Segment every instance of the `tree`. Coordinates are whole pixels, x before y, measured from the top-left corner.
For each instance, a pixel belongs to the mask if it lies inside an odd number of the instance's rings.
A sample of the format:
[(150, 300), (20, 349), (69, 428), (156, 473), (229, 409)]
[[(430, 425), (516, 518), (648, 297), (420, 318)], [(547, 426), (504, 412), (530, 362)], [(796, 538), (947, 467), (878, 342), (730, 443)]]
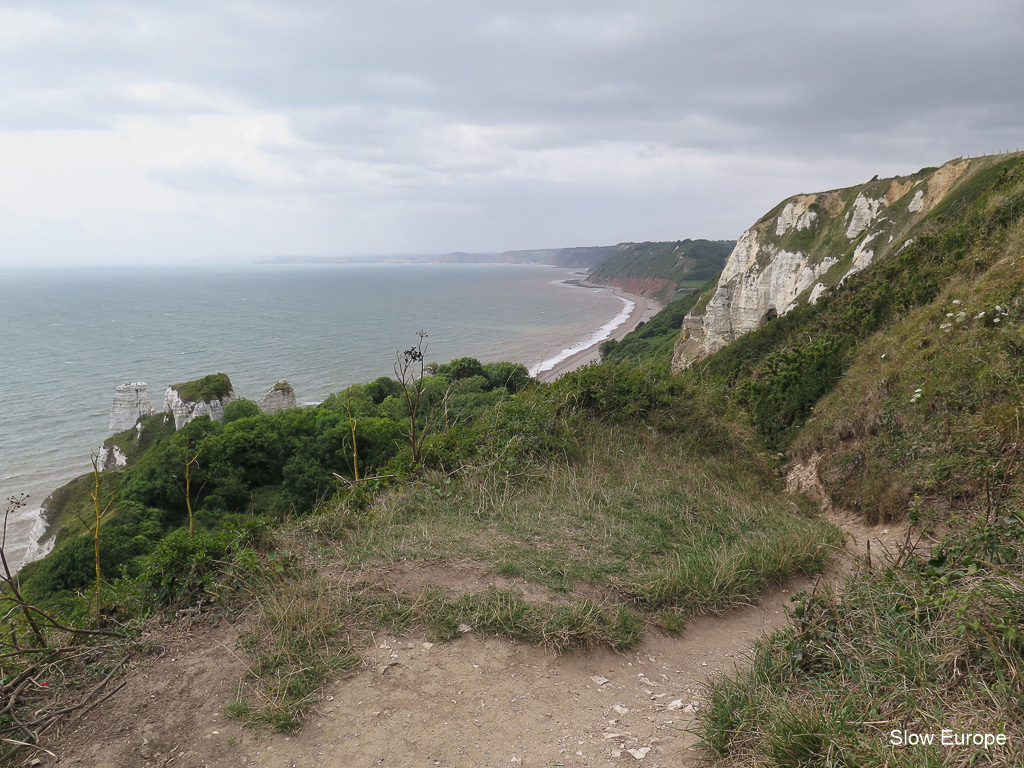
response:
[(91, 458), (93, 467), (94, 485), (89, 494), (94, 506), (94, 520), (91, 524), (81, 520), (92, 533), (94, 548), (95, 571), (97, 594), (102, 580), (100, 550), (101, 529), (103, 521), (112, 508), (120, 486), (111, 493), (101, 508), (101, 490), (99, 460), (98, 453), (93, 453)]
[(456, 381), (475, 376), (484, 376), (484, 366), (476, 358), (468, 357), (463, 357), (454, 359), (448, 363), (439, 365), (437, 368), (438, 375), (444, 376), (451, 381)]
[(192, 501), (191, 488), (193, 474), (192, 469), (197, 463), (203, 447), (199, 442), (205, 435), (198, 438), (191, 438), (186, 445), (183, 456), (183, 471), (185, 482), (183, 490), (185, 497), (189, 523), (189, 537), (194, 537), (194, 509)]

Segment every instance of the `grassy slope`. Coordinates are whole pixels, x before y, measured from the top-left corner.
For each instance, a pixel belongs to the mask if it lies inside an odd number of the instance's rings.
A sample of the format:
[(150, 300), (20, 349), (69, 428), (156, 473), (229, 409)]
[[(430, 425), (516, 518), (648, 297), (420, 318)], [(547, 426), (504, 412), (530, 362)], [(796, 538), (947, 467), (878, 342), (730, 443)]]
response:
[(589, 279), (597, 283), (623, 285), (632, 279), (655, 279), (666, 281), (666, 287), (658, 292), (658, 299), (668, 301), (679, 287), (693, 287), (713, 278), (719, 273), (735, 243), (730, 241), (685, 240), (676, 242), (652, 242), (623, 244), (616, 247), (609, 256), (590, 271)]
[[(1024, 278), (1024, 175), (1018, 158), (975, 176), (930, 217), (927, 233), (900, 257), (874, 266), (831, 302), (870, 321), (850, 333), (835, 383), (807, 404), (808, 423), (791, 431), (796, 459), (818, 458), (824, 489), (833, 502), (856, 511), (869, 521), (909, 517), (921, 530), (948, 530), (937, 547), (860, 566), (841, 584), (798, 597), (794, 625), (761, 642), (750, 666), (713, 685), (699, 725), (705, 742), (724, 765), (1021, 765), (1024, 751), (1024, 513), (1019, 466), (1022, 334)], [(812, 344), (819, 312), (801, 313), (729, 352), (734, 382), (746, 375), (770, 380), (788, 360), (792, 382), (812, 369), (800, 367), (790, 339), (801, 333)], [(939, 734), (943, 729), (1007, 735), (1011, 745), (996, 749), (892, 746), (891, 730)]]
[[(328, 600), (333, 635), (384, 627), (396, 633), (417, 629), (441, 641), (458, 635), (460, 626), (561, 649), (598, 644), (624, 648), (636, 642), (649, 622), (676, 633), (691, 614), (719, 610), (752, 599), (766, 584), (820, 570), (839, 541), (839, 533), (779, 491), (775, 471), (745, 430), (718, 419), (694, 397), (681, 397), (674, 384), (640, 369), (591, 368), (504, 405), (482, 423), (471, 456), (460, 455), (461, 472), (429, 471), (414, 484), (394, 486), (368, 499), (359, 494), (342, 499), (300, 525), (290, 536), (301, 561), (332, 564), (328, 574), (305, 576), (312, 606)], [(252, 646), (259, 667), (269, 671), (249, 681), (256, 692), (237, 702), (237, 713), (292, 728), (301, 698), (274, 694), (296, 664), (331, 670), (330, 643), (323, 642), (288, 665), (270, 661), (263, 649), (298, 643), (309, 650), (301, 620), (263, 621)], [(492, 579), (515, 579), (515, 585), (479, 591), (436, 582), (405, 589), (383, 588), (380, 583), (394, 567), (412, 563), (455, 574), (468, 568)], [(627, 394), (636, 411), (625, 418), (618, 398)], [(280, 702), (276, 709), (258, 706), (268, 697)]]
[(764, 442), (775, 449), (787, 449), (810, 416), (815, 404), (839, 383), (851, 363), (858, 344), (915, 309), (934, 301), (953, 278), (989, 268), (995, 259), (996, 240), (1006, 237), (1006, 222), (1022, 204), (1020, 156), (1011, 161), (980, 164), (953, 189), (941, 216), (930, 215), (917, 227), (913, 243), (892, 256), (878, 260), (870, 268), (847, 278), (841, 289), (822, 297), (815, 306), (803, 305), (740, 339), (696, 366), (693, 373), (707, 382), (708, 386), (737, 401), (747, 410)]
[(682, 615), (721, 607), (796, 569), (817, 570), (826, 554), (817, 545), (835, 540), (827, 527), (806, 518), (758, 472), (737, 471), (727, 457), (700, 457), (692, 441), (640, 428), (587, 425), (588, 433), (578, 460), (535, 468), (519, 479), (484, 470), (455, 485), (442, 483), (402, 489), (377, 500), (372, 516), (360, 524), (335, 554), (349, 568), (387, 567), (401, 561), (472, 561), (499, 575), (523, 579), (558, 594), (572, 595), (578, 588), (600, 587), (622, 604), (637, 603), (654, 608), (668, 607)]
[[(97, 608), (123, 625), (163, 608), (244, 600), (254, 606), (243, 641), (250, 654), (252, 674), (232, 712), (285, 730), (299, 728), (301, 715), (329, 674), (352, 666), (362, 630), (421, 631), (438, 640), (454, 637), (462, 626), (560, 649), (604, 645), (619, 648), (634, 644), (650, 625), (678, 632), (691, 614), (719, 610), (754, 598), (763, 587), (795, 573), (814, 573), (823, 567), (840, 534), (779, 491), (777, 470), (747, 429), (717, 416), (695, 391), (662, 369), (610, 364), (585, 368), (550, 385), (532, 387), (502, 402), (479, 419), (433, 438), (426, 469), (410, 472), (407, 455), (380, 471), (389, 477), (351, 486), (313, 516), (282, 527), (237, 514), (190, 537), (185, 529), (168, 534), (138, 562), (137, 576), (106, 584), (98, 596), (90, 589), (76, 605), (63, 601), (54, 610), (69, 610), (67, 621), (94, 622)], [(400, 562), (419, 562), (435, 567), (470, 565), (485, 577), (510, 580), (503, 589), (455, 590), (443, 579), (401, 591), (386, 586), (388, 569)], [(83, 569), (92, 556), (82, 551)]]

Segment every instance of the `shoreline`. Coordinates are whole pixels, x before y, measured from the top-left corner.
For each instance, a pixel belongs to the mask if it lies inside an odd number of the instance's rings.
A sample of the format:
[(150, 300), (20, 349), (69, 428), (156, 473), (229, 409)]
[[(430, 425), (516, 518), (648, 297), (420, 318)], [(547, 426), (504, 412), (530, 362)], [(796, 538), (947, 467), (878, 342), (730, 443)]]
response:
[[(549, 339), (548, 349), (561, 350), (556, 354), (547, 355), (535, 364), (536, 368), (550, 364), (548, 368), (534, 375), (538, 381), (551, 382), (568, 372), (600, 359), (599, 345), (607, 339), (620, 339), (659, 311), (662, 307), (658, 301), (622, 291), (620, 288), (586, 282), (585, 273), (576, 272), (559, 281), (591, 291), (598, 290), (609, 292), (623, 302), (620, 312), (601, 326), (600, 321), (587, 332), (586, 321), (576, 324), (574, 332), (580, 335)], [(9, 558), (17, 569), (46, 555), (53, 546), (53, 538), (47, 523), (44, 502), (48, 496), (77, 475), (64, 470), (39, 487), (31, 486), (27, 489), (33, 501), (40, 498), (42, 503), (30, 503), (29, 508), (20, 510), (11, 516), (7, 540)], [(554, 363), (549, 362), (571, 351), (572, 354)], [(19, 483), (18, 488), (26, 487), (24, 483)], [(100, 434), (107, 436), (105, 429)]]
[[(589, 364), (600, 360), (600, 344), (609, 339), (620, 340), (640, 324), (649, 320), (662, 309), (662, 305), (654, 299), (628, 293), (617, 287), (590, 283), (582, 279), (567, 282), (586, 288), (597, 288), (608, 289), (617, 297), (634, 305), (628, 317), (613, 329), (607, 337), (598, 341), (545, 369), (538, 372), (534, 377), (540, 382), (551, 383), (565, 374)], [(570, 349), (575, 345), (573, 340), (568, 340), (562, 350)]]

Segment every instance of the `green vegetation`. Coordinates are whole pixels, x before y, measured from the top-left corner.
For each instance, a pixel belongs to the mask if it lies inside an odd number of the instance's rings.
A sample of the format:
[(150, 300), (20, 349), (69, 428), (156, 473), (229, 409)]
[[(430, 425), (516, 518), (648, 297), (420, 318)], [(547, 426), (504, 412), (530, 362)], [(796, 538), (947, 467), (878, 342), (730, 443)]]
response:
[(109, 448), (115, 446), (121, 450), (129, 463), (134, 463), (153, 446), (163, 440), (167, 439), (174, 431), (174, 420), (166, 414), (159, 413), (140, 417), (141, 429), (131, 429), (109, 437), (103, 444)]
[(851, 363), (857, 345), (911, 311), (934, 301), (954, 278), (975, 275), (991, 267), (999, 257), (1009, 223), (1024, 203), (1020, 160), (1002, 170), (987, 188), (973, 188), (978, 197), (970, 201), (961, 195), (962, 204), (954, 214), (932, 221), (923, 233), (893, 256), (875, 262), (871, 268), (848, 278), (841, 288), (820, 298), (816, 305), (803, 305), (754, 332), (745, 335), (699, 365), (697, 374), (713, 389), (731, 395), (746, 410), (768, 447), (779, 450), (788, 447), (806, 422), (818, 400), (837, 385)]
[[(142, 433), (133, 428), (107, 441), (122, 448), (130, 460), (126, 471), (101, 473), (100, 497), (105, 504), (116, 489), (117, 498), (105, 520), (99, 548), (102, 573), (138, 576), (154, 549), (182, 524), (213, 531), (230, 517), (242, 514), (276, 520), (308, 513), (317, 503), (333, 495), (342, 484), (377, 473), (403, 476), (412, 422), (409, 405), (398, 381), (384, 377), (367, 385), (357, 385), (330, 397), (317, 408), (288, 410), (265, 416), (249, 401), (230, 403), (223, 424), (202, 416), (174, 433), (172, 421), (161, 414), (142, 418)], [(437, 375), (420, 379), (422, 405), (415, 423), (422, 437), (441, 425), (449, 429), (477, 419), (485, 410), (531, 384), (525, 366), (509, 363), (482, 364), (468, 357), (439, 367)], [(53, 555), (21, 570), (27, 596), (44, 605), (69, 600), (93, 580), (81, 567), (86, 552), (84, 536), (94, 528), (93, 476), (89, 474), (70, 483), (52, 495), (48, 511), (59, 544)], [(211, 391), (211, 382), (225, 382), (217, 375), (182, 387), (187, 391)]]
[(588, 279), (597, 283), (624, 286), (631, 281), (637, 281), (650, 287), (661, 301), (668, 301), (681, 288), (692, 288), (717, 277), (734, 245), (734, 241), (687, 240), (675, 242), (659, 242), (629, 243), (616, 246), (607, 257), (592, 269)]
[[(909, 520), (912, 538), (893, 557), (868, 559), (838, 584), (798, 596), (793, 624), (760, 643), (749, 666), (712, 685), (698, 726), (709, 750), (728, 765), (976, 765), (1019, 765), (1024, 755), (1021, 726), (1024, 606), (1024, 519), (1020, 467), (1021, 358), (1024, 280), (1024, 170), (1019, 156), (992, 164), (953, 189), (949, 200), (929, 216), (925, 230), (910, 246), (851, 279), (821, 306), (795, 311), (723, 350), (693, 375), (741, 400), (764, 439), (814, 468), (828, 501), (871, 522)], [(892, 745), (891, 731), (942, 735), (942, 731), (1005, 734), (1010, 745), (995, 749)]]
[(190, 402), (211, 402), (215, 400), (220, 400), (231, 394), (233, 390), (229, 377), (223, 373), (216, 373), (188, 382), (172, 385), (170, 388), (175, 390), (183, 401)]
[(703, 296), (714, 292), (717, 282), (716, 278), (700, 285), (701, 290), (688, 293), (673, 300), (659, 311), (650, 321), (641, 324), (620, 341), (610, 340), (603, 342), (600, 347), (602, 361), (613, 362), (631, 361), (635, 362), (652, 361), (667, 366), (671, 363), (674, 346), (679, 337), (680, 330), (685, 316)]
[[(421, 381), (421, 426), (436, 424), (422, 444), (422, 462), (412, 460), (408, 403), (400, 382), (386, 377), (336, 394), (316, 408), (234, 418), (223, 424), (200, 418), (154, 444), (124, 471), (100, 476), (120, 487), (110, 521), (104, 521), (101, 552), (105, 585), (93, 591), (91, 539), (71, 536), (51, 556), (25, 569), (24, 590), (28, 600), (90, 620), (79, 595), (97, 595), (105, 621), (133, 622), (157, 609), (244, 600), (256, 606), (246, 631), (253, 666), (232, 711), (252, 722), (293, 730), (326, 676), (350, 668), (364, 633), (384, 627), (444, 640), (467, 630), (545, 644), (557, 650), (595, 645), (628, 648), (653, 624), (678, 632), (688, 616), (748, 601), (768, 583), (821, 570), (840, 538), (834, 528), (813, 518), (809, 506), (798, 510), (778, 488), (775, 470), (748, 430), (724, 418), (690, 385), (658, 366), (608, 365), (588, 367), (544, 387), (530, 380), (522, 366), (463, 358), (433, 368)], [(443, 568), (469, 563), (500, 586), (490, 590), (432, 585), (383, 589), (388, 574), (401, 563)], [(202, 447), (191, 469), (196, 532), (190, 534), (183, 472)], [(356, 435), (359, 482), (351, 465), (353, 428)], [(329, 588), (318, 564), (333, 563)]]
[[(1024, 732), (1020, 710), (1024, 694), (1024, 647), (1021, 630), (1024, 613), (1024, 547), (1024, 531), (1019, 523), (1011, 528), (1000, 525), (998, 554), (980, 542), (991, 537), (992, 527), (974, 528), (953, 536), (932, 556), (905, 556), (872, 565), (865, 564), (834, 587), (822, 587), (795, 597), (794, 623), (758, 643), (751, 664), (713, 685), (698, 722), (704, 741), (713, 755), (727, 757), (729, 765), (880, 765), (911, 768), (924, 765), (975, 765), (983, 754), (987, 765), (1016, 766), (1024, 759)], [(1009, 745), (989, 748), (892, 744), (893, 732), (932, 733), (938, 741), (944, 728), (956, 733), (1003, 734)]]

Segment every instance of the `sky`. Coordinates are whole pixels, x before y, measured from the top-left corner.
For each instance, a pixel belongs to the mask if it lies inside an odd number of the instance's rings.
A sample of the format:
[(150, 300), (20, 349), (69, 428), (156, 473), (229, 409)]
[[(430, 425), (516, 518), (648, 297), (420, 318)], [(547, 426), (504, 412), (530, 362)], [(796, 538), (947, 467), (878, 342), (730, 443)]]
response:
[(177, 263), (307, 256), (391, 255), (565, 247), (690, 238), (734, 239), (785, 197), (904, 174), (957, 157), (1024, 149), (1024, 5), (1018, 0), (862, 0), (840, 3), (817, 0), (244, 0), (152, 2), (148, 0), (0, 0), (0, 266)]

